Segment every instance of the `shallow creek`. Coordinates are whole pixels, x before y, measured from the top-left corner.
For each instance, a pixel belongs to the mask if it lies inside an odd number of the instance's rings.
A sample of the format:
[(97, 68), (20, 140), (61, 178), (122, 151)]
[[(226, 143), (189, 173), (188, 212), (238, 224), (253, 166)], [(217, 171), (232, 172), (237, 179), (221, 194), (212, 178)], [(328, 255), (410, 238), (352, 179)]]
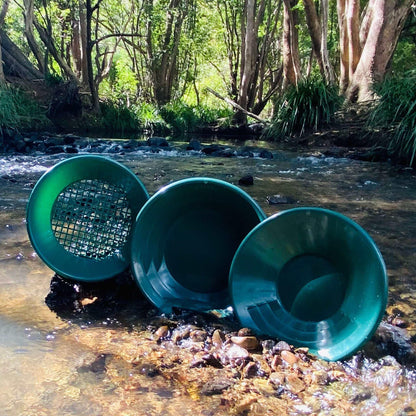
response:
[[(268, 215), (297, 206), (318, 206), (338, 211), (360, 224), (376, 242), (386, 263), (389, 279), (389, 302), (383, 322), (373, 339), (357, 354), (345, 361), (330, 363), (316, 359), (304, 350), (291, 348), (274, 340), (264, 340), (258, 349), (243, 348), (230, 351), (230, 337), (239, 329), (233, 317), (221, 320), (215, 316), (182, 312), (172, 316), (161, 316), (139, 293), (126, 276), (98, 287), (70, 283), (57, 279), (36, 255), (28, 240), (25, 221), (25, 209), (32, 187), (45, 170), (69, 155), (0, 156), (0, 414), (4, 416), (193, 415), (283, 415), (287, 414), (342, 415), (346, 414), (391, 415), (416, 414), (416, 236), (416, 172), (402, 167), (322, 156), (318, 153), (302, 155), (271, 148), (269, 144), (245, 143), (266, 147), (273, 152), (274, 159), (255, 157), (210, 157), (199, 152), (163, 151), (159, 153), (141, 152), (106, 155), (125, 164), (137, 174), (151, 195), (164, 185), (179, 179), (196, 176), (214, 177), (236, 184), (243, 175), (253, 175), (254, 185), (241, 187), (256, 200)], [(266, 197), (278, 194), (287, 198), (286, 204), (270, 205)], [(69, 302), (56, 306), (59, 296), (68, 296)]]

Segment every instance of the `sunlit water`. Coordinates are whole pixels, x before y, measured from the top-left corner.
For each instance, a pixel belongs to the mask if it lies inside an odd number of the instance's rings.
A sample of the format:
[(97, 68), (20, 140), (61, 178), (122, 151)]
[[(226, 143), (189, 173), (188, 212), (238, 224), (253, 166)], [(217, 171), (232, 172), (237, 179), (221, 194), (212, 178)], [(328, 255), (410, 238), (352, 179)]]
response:
[[(105, 320), (98, 322), (86, 322), (84, 326), (59, 317), (46, 306), (45, 300), (53, 274), (38, 258), (28, 240), (25, 221), (25, 208), (32, 188), (41, 175), (50, 167), (70, 155), (59, 154), (50, 156), (0, 156), (0, 416), (77, 415), (83, 416), (146, 414), (152, 415), (221, 414), (201, 409), (191, 395), (181, 394), (181, 387), (157, 375), (150, 382), (144, 375), (139, 387), (127, 384), (132, 371), (111, 356), (105, 356), (106, 378), (98, 368), (87, 366), (95, 362), (103, 337), (114, 337), (114, 343), (129, 336), (129, 331), (122, 326), (105, 332)], [(387, 265), (390, 287), (389, 306), (397, 305), (409, 322), (409, 329), (414, 331), (416, 299), (416, 175), (414, 171), (401, 167), (319, 156), (298, 155), (290, 152), (273, 149), (274, 158), (270, 160), (257, 157), (222, 158), (206, 156), (198, 152), (166, 151), (158, 154), (142, 152), (108, 156), (125, 164), (141, 179), (151, 195), (167, 183), (187, 177), (206, 176), (217, 178), (236, 184), (242, 176), (249, 174), (254, 177), (254, 185), (243, 187), (260, 205), (268, 215), (297, 206), (317, 206), (332, 209), (347, 215), (366, 229), (380, 249)], [(394, 393), (394, 403), (412, 400), (413, 390), (399, 387)], [(281, 205), (269, 205), (266, 197), (277, 194), (292, 198), (296, 203)], [(137, 333), (131, 348), (136, 348), (143, 334)]]

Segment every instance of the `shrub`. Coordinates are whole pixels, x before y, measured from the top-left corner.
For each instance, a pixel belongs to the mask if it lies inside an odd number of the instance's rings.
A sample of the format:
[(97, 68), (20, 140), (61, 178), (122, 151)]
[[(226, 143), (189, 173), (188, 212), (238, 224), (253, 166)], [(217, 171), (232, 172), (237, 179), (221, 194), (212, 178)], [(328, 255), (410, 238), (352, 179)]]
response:
[(7, 85), (2, 85), (0, 88), (0, 128), (24, 129), (28, 128), (33, 129), (40, 129), (50, 124), (45, 114), (45, 113), (33, 99), (23, 91), (17, 88)]
[(206, 126), (214, 123), (218, 124), (221, 120), (226, 119), (230, 120), (232, 116), (232, 110), (221, 108), (212, 108), (204, 106), (192, 106), (180, 101), (171, 103), (167, 104), (160, 109), (160, 115), (172, 130), (174, 134), (178, 135), (194, 131), (199, 127)]
[(112, 102), (107, 101), (101, 104), (101, 109), (102, 123), (105, 129), (109, 131), (116, 132), (121, 132), (121, 133), (138, 131), (140, 128), (140, 123), (135, 113), (128, 107), (123, 103), (119, 104)]
[(270, 126), (265, 133), (267, 137), (278, 138), (284, 136), (289, 136), (302, 135), (306, 130), (311, 129), (316, 130), (325, 124), (329, 123), (333, 118), (335, 112), (340, 106), (342, 101), (336, 86), (327, 85), (321, 80), (310, 79), (299, 82), (298, 87), (292, 86), (275, 102), (274, 116)]
[(381, 84), (374, 86), (379, 97), (378, 101), (369, 118), (369, 126), (374, 128), (387, 127), (392, 128), (393, 132), (392, 137), (388, 145), (389, 151), (393, 157), (403, 159), (412, 166), (415, 161), (416, 149), (416, 71), (413, 70), (408, 72), (402, 77), (398, 78), (394, 77), (388, 78)]

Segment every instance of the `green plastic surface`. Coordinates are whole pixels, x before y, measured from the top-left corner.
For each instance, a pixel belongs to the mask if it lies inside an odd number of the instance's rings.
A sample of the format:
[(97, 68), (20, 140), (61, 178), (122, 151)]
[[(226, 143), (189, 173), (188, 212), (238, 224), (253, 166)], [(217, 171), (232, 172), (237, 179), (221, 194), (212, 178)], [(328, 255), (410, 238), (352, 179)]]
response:
[(372, 239), (357, 223), (339, 213), (321, 208), (296, 208), (276, 214), (264, 221), (250, 232), (239, 247), (232, 262), (229, 285), (235, 311), (242, 325), (254, 329), (257, 333), (282, 339), (294, 345), (309, 347), (311, 352), (327, 360), (338, 360), (353, 354), (372, 336), (383, 316), (387, 301), (388, 285), (386, 270), (381, 254)]
[(124, 165), (102, 156), (86, 155), (73, 157), (60, 162), (45, 173), (36, 184), (30, 196), (27, 208), (27, 228), (30, 241), (41, 259), (53, 270), (61, 276), (80, 281), (98, 281), (113, 277), (127, 268), (130, 260), (130, 240), (132, 226), (138, 212), (150, 196), (139, 179)]
[(221, 309), (230, 305), (228, 286), (228, 273), (235, 251), (248, 232), (265, 218), (265, 214), (251, 197), (239, 188), (226, 182), (210, 178), (190, 178), (175, 182), (163, 188), (150, 198), (138, 215), (132, 237), (131, 261), (133, 272), (139, 286), (149, 299), (161, 310), (168, 312), (174, 307), (204, 311), (212, 309)]

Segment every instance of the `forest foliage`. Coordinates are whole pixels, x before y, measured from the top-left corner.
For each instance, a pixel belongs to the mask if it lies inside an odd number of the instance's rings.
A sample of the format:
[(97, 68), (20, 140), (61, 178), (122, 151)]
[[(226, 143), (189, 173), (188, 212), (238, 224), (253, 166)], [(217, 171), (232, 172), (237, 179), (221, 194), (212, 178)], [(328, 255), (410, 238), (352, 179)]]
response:
[[(166, 128), (176, 132), (190, 131), (200, 124), (226, 123), (244, 125), (251, 121), (267, 122), (274, 137), (299, 134), (309, 129), (315, 129), (330, 121), (342, 102), (350, 103), (374, 101), (382, 106), (372, 118), (373, 123), (395, 123), (401, 132), (395, 138), (392, 149), (414, 155), (416, 144), (413, 123), (404, 121), (416, 99), (412, 88), (402, 87), (410, 108), (399, 113), (382, 97), (391, 86), (415, 80), (407, 75), (416, 65), (416, 20), (413, 0), (392, 0), (387, 2), (374, 0), (65, 0), (3, 0), (0, 12), (0, 50), (3, 63), (0, 67), (1, 101), (10, 100), (10, 84), (23, 85), (21, 80), (35, 84), (41, 80), (49, 86), (71, 84), (76, 86), (83, 107), (108, 129), (124, 130)], [(13, 125), (27, 117), (18, 112), (6, 114), (12, 106), (0, 105), (1, 125)], [(31, 108), (36, 120), (44, 122), (37, 109)], [(410, 129), (411, 133), (403, 140), (403, 132)]]

